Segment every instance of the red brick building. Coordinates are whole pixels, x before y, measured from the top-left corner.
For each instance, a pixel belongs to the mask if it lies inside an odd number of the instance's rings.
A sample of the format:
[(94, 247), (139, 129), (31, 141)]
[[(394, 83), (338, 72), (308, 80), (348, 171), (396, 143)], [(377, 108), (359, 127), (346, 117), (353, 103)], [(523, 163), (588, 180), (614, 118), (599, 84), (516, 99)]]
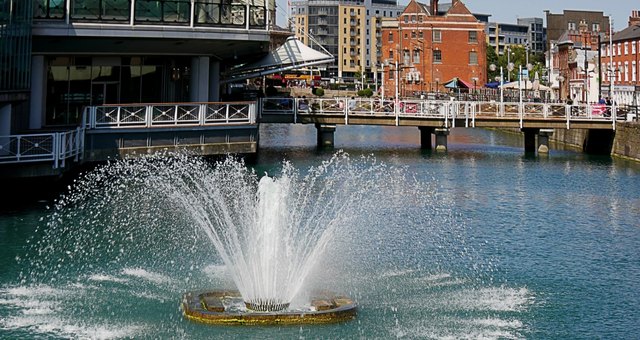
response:
[(611, 96), (611, 83), (614, 82), (613, 91), (613, 97), (618, 104), (638, 105), (640, 101), (640, 57), (640, 13), (636, 9), (629, 18), (629, 23), (628, 27), (621, 31), (614, 34), (611, 42), (607, 41), (603, 42), (601, 53), (602, 58), (601, 62), (602, 66), (601, 74), (602, 80), (602, 89), (603, 96)]
[(445, 14), (438, 14), (438, 0), (431, 0), (430, 5), (423, 4), (412, 0), (398, 18), (382, 21), (382, 60), (384, 61), (383, 84), (384, 95), (388, 97), (395, 96), (396, 78), (398, 78), (398, 89), (400, 96), (415, 96), (427, 92), (445, 91), (443, 84), (454, 78), (459, 78), (471, 87), (481, 88), (486, 80), (486, 47), (485, 28), (460, 0), (453, 0), (450, 9)]

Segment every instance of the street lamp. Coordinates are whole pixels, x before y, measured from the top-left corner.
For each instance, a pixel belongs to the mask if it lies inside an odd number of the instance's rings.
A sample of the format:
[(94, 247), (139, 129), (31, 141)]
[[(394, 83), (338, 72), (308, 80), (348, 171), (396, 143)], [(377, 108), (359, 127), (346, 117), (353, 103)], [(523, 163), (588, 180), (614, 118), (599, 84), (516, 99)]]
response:
[[(498, 77), (496, 77), (497, 81), (499, 79), (499, 83), (500, 83), (499, 87), (500, 91), (500, 100), (501, 104), (503, 103), (504, 99), (504, 92), (503, 85), (504, 79), (503, 72), (503, 68), (504, 67), (500, 66), (500, 75), (498, 79)], [(496, 69), (496, 65), (495, 64), (491, 64), (490, 66), (490, 70), (493, 71), (497, 70)]]
[(562, 100), (562, 83), (565, 79), (564, 76), (560, 75), (557, 78), (559, 82), (559, 99)]

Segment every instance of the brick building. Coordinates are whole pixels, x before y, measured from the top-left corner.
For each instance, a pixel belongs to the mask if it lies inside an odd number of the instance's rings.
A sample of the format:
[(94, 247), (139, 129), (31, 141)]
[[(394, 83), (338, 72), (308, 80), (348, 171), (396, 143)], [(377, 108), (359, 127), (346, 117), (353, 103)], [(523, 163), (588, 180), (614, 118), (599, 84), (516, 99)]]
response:
[(382, 60), (385, 64), (383, 74), (384, 83), (383, 88), (385, 96), (395, 96), (395, 87), (397, 83), (400, 96), (411, 96), (426, 92), (445, 91), (443, 84), (456, 77), (473, 86), (482, 87), (486, 79), (486, 49), (485, 24), (479, 21), (460, 0), (454, 0), (446, 12), (440, 11), (438, 0), (431, 0), (430, 6), (411, 0), (398, 18), (382, 20)]
[(607, 32), (609, 29), (610, 21), (608, 16), (605, 16), (603, 12), (595, 11), (569, 10), (564, 10), (562, 14), (555, 14), (545, 10), (547, 26), (547, 49), (550, 49), (552, 43), (559, 40), (566, 31), (576, 31), (581, 23), (585, 23), (587, 26), (587, 31), (596, 33), (601, 32)]
[(636, 10), (630, 15), (628, 27), (621, 31), (614, 34), (611, 42), (605, 40), (601, 46), (602, 66), (601, 74), (602, 84), (601, 89), (603, 96), (611, 96), (612, 82), (613, 84), (613, 97), (618, 104), (638, 105), (639, 100), (638, 95), (640, 91), (640, 12)]

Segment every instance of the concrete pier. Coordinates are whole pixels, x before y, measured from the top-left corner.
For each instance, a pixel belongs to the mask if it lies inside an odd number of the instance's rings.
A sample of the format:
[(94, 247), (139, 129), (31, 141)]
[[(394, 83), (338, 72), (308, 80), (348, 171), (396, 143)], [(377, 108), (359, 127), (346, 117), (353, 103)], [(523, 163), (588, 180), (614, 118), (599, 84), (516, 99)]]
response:
[(553, 135), (554, 131), (553, 129), (540, 129), (539, 133), (538, 134), (538, 146), (537, 148), (538, 154), (548, 154), (549, 152), (549, 138)]
[(317, 134), (317, 144), (319, 148), (328, 147), (330, 148), (334, 146), (334, 137), (336, 126), (332, 125), (316, 124)]
[(524, 128), (520, 130), (524, 133), (524, 141), (525, 153), (535, 153), (536, 151), (536, 136), (540, 130), (541, 129), (533, 128)]
[(438, 128), (434, 130), (435, 137), (436, 151), (443, 152), (447, 151), (447, 137), (451, 131), (447, 128)]
[(432, 135), (434, 132), (435, 128), (431, 127), (419, 127), (420, 135), (420, 140), (421, 148), (427, 150), (431, 150), (433, 146), (432, 145)]

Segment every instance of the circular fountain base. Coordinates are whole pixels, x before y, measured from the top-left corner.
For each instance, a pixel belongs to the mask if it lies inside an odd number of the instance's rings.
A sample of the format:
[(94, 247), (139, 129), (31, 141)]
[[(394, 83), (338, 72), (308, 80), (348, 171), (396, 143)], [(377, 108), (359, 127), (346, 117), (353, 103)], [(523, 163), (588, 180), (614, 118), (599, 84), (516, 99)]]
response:
[(332, 323), (346, 321), (356, 318), (357, 306), (350, 298), (328, 292), (316, 293), (308, 306), (298, 309), (286, 309), (278, 311), (257, 311), (248, 309), (238, 291), (202, 291), (200, 292), (188, 292), (183, 296), (182, 309), (186, 318), (197, 322), (220, 325), (231, 324), (309, 324)]

